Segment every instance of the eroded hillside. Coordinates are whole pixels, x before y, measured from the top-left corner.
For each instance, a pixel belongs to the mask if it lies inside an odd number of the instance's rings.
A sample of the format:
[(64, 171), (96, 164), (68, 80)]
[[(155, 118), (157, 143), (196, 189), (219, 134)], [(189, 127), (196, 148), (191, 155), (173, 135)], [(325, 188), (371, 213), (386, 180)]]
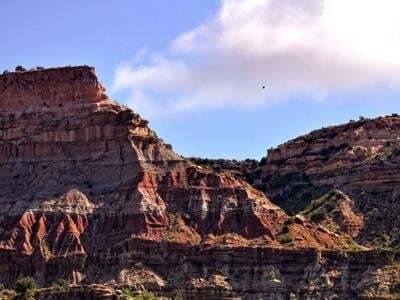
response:
[[(344, 210), (353, 209), (356, 217), (361, 212), (364, 223), (354, 235), (352, 230), (337, 230), (321, 221), (318, 225), (307, 214), (291, 217), (268, 197), (245, 181), (230, 174), (199, 166), (175, 153), (169, 145), (164, 143), (138, 114), (110, 99), (96, 76), (93, 68), (82, 66), (11, 73), (0, 76), (0, 281), (10, 288), (19, 277), (32, 276), (43, 288), (62, 278), (75, 285), (101, 284), (115, 288), (125, 285), (135, 291), (148, 290), (170, 296), (178, 290), (186, 297), (222, 298), (237, 297), (251, 298), (272, 295), (277, 299), (330, 296), (349, 297), (359, 294), (384, 296), (397, 293), (398, 258), (394, 253), (372, 251), (357, 244), (351, 236), (361, 240), (369, 221), (354, 195), (360, 188), (367, 193), (386, 193), (396, 186), (395, 168), (397, 152), (387, 153), (363, 129), (355, 136), (338, 134), (330, 140), (319, 138), (316, 147), (311, 141), (290, 143), (271, 153), (258, 175), (260, 185), (275, 202), (289, 209), (296, 199), (293, 186), (303, 187), (296, 178), (273, 185), (275, 176), (286, 178), (298, 173), (307, 175), (307, 186), (328, 190), (339, 185)], [(389, 142), (386, 125), (382, 130), (371, 129), (374, 134), (380, 133), (385, 144), (397, 145), (393, 137)], [(349, 151), (343, 144), (355, 140), (354, 148), (344, 159), (336, 158)], [(349, 179), (358, 165), (363, 176), (356, 180)], [(375, 155), (384, 155), (388, 158), (383, 169)], [(328, 158), (321, 167), (317, 160), (324, 152)], [(341, 228), (340, 218), (332, 215), (332, 222)], [(309, 200), (301, 204), (303, 210), (315, 198), (313, 193)], [(347, 170), (345, 179), (333, 166), (340, 170)], [(363, 189), (371, 186), (374, 179), (376, 189)], [(374, 170), (382, 171), (372, 176)], [(376, 288), (370, 289), (371, 281)], [(395, 200), (390, 208), (395, 209)]]

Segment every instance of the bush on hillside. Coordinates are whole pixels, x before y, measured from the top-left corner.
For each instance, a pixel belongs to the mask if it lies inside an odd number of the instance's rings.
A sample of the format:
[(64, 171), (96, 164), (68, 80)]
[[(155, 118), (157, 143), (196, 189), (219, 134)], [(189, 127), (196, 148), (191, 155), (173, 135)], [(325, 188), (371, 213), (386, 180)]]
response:
[(37, 289), (37, 286), (35, 280), (31, 277), (27, 277), (20, 279), (15, 283), (15, 287), (14, 289), (19, 295), (26, 296), (33, 296)]

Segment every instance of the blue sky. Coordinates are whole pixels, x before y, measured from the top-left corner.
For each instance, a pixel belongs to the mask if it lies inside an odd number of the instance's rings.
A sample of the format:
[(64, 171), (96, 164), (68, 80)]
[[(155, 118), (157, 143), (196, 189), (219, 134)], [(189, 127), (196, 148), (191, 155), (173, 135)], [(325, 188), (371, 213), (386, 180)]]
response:
[[(218, 158), (261, 158), (269, 148), (314, 129), (340, 123), (363, 116), (371, 117), (400, 112), (399, 90), (397, 79), (400, 48), (397, 38), (400, 23), (395, 14), (396, 2), (385, 0), (376, 8), (376, 1), (340, 0), (283, 0), (279, 2), (272, 0), (212, 0), (190, 1), (183, 0), (109, 1), (53, 1), (47, 0), (29, 1), (16, 0), (3, 3), (0, 13), (0, 70), (11, 69), (20, 64), (27, 67), (87, 64), (95, 66), (99, 77), (115, 100), (128, 105), (149, 120), (152, 127), (182, 155)], [(341, 20), (336, 19), (335, 12), (340, 12)], [(261, 89), (261, 85), (268, 85), (266, 90)]]

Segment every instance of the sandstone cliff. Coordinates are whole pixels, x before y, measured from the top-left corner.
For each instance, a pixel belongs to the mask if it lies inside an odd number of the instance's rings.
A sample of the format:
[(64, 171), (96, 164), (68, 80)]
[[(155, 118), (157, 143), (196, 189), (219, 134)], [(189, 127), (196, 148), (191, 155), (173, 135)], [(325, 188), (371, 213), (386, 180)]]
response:
[[(276, 253), (284, 259), (286, 252), (279, 253), (279, 249), (291, 249), (294, 261), (297, 249), (362, 249), (347, 235), (334, 233), (303, 218), (291, 218), (262, 193), (243, 181), (228, 174), (202, 168), (178, 155), (149, 128), (148, 122), (128, 108), (113, 101), (105, 93), (105, 89), (98, 81), (93, 68), (82, 66), (11, 73), (0, 76), (0, 281), (10, 287), (17, 278), (33, 275), (42, 287), (59, 278), (64, 278), (75, 284), (90, 283), (129, 284), (138, 288), (165, 290), (190, 288), (215, 292), (215, 287), (221, 285), (221, 290), (240, 292), (244, 287), (243, 278), (235, 283), (225, 264), (233, 259), (234, 272), (242, 273), (242, 260), (235, 261), (234, 257), (244, 255), (253, 248), (278, 249)], [(292, 285), (289, 276), (280, 288), (282, 295), (287, 295)], [(253, 289), (255, 293), (267, 293), (271, 283)], [(264, 264), (255, 256), (253, 264)], [(250, 266), (247, 271), (254, 275), (255, 269)], [(284, 263), (279, 262), (277, 268), (285, 268)], [(210, 264), (214, 268), (211, 273), (207, 273)]]
[[(336, 218), (341, 229), (350, 233), (361, 243), (368, 246), (384, 248), (398, 248), (399, 244), (400, 221), (398, 217), (399, 205), (399, 180), (398, 171), (400, 167), (400, 117), (395, 115), (373, 119), (364, 119), (346, 124), (314, 131), (307, 135), (297, 138), (269, 151), (264, 165), (258, 179), (256, 186), (264, 191), (277, 204), (293, 214), (303, 211), (310, 213), (317, 208), (310, 206), (322, 204), (318, 199), (329, 200), (329, 206), (318, 210), (320, 217), (316, 216), (320, 223), (326, 221), (332, 223), (332, 218)], [(326, 196), (335, 189), (342, 195), (334, 199)], [(330, 214), (331, 210), (335, 215)]]

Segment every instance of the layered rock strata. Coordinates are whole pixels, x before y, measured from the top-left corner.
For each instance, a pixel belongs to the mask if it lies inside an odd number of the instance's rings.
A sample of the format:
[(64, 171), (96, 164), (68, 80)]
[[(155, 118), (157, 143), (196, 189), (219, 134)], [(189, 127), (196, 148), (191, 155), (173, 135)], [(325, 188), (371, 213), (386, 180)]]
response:
[[(60, 277), (76, 284), (111, 281), (130, 282), (129, 265), (140, 262), (147, 263), (146, 255), (151, 249), (142, 250), (142, 242), (152, 242), (155, 251), (160, 251), (172, 259), (180, 247), (191, 249), (203, 249), (225, 247), (254, 247), (284, 249), (336, 249), (359, 248), (350, 237), (333, 233), (302, 218), (292, 219), (262, 193), (243, 181), (225, 173), (219, 173), (199, 167), (178, 155), (148, 127), (148, 122), (128, 108), (114, 102), (105, 93), (105, 89), (98, 81), (93, 68), (82, 66), (12, 73), (0, 75), (0, 281), (10, 287), (19, 277), (32, 276), (44, 287)], [(126, 272), (109, 273), (110, 263), (114, 266), (128, 268)], [(152, 267), (156, 266), (162, 257), (158, 254), (149, 257)], [(164, 271), (160, 276), (166, 280)]]
[(156, 241), (130, 241), (128, 253), (123, 247), (113, 249), (111, 253), (103, 253), (91, 258), (91, 262), (81, 270), (88, 274), (87, 280), (98, 281), (98, 285), (72, 286), (68, 289), (45, 288), (37, 292), (37, 299), (129, 299), (127, 295), (134, 295), (149, 290), (159, 297), (193, 299), (397, 299), (400, 291), (400, 271), (399, 258), (395, 253), (366, 251), (358, 252), (323, 251), (311, 249), (296, 250), (246, 247), (224, 247), (203, 249), (199, 247), (180, 244), (164, 244), (162, 248)]
[(269, 151), (261, 173), (258, 177), (256, 186), (264, 191), (277, 204), (293, 214), (306, 209), (312, 201), (335, 189), (342, 193), (351, 205), (348, 205), (346, 210), (342, 210), (355, 223), (344, 225), (357, 227), (355, 236), (362, 244), (379, 247), (398, 247), (399, 243), (400, 222), (398, 217), (399, 205), (399, 179), (398, 172), (400, 168), (400, 117), (395, 115), (373, 119), (363, 119), (346, 124), (314, 131), (307, 135), (297, 138)]

